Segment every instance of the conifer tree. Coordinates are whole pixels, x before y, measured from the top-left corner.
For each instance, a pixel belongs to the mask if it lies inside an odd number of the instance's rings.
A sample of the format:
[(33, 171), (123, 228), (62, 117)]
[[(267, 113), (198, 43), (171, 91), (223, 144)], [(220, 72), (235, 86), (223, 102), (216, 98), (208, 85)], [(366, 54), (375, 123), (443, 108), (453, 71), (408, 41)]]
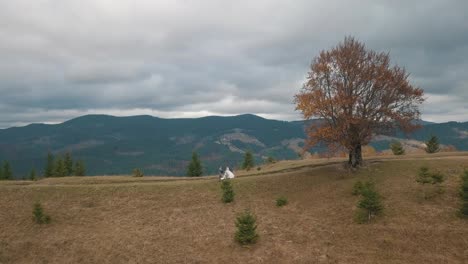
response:
[(192, 153), (192, 158), (190, 164), (188, 165), (187, 172), (187, 176), (193, 177), (197, 177), (202, 175), (203, 171), (202, 170), (202, 166), (197, 153), (195, 152)]
[(0, 166), (0, 180), (4, 180), (3, 167), (4, 166)]
[(370, 222), (373, 216), (374, 216), (380, 213), (383, 209), (382, 203), (381, 202), (381, 198), (380, 194), (376, 191), (373, 184), (371, 183), (365, 183), (360, 193), (362, 198), (358, 203), (358, 207), (366, 211), (367, 216), (367, 220), (360, 219), (358, 220), (363, 221)]
[(64, 162), (62, 158), (60, 157), (58, 157), (55, 163), (55, 167), (54, 174), (55, 177), (62, 177), (66, 176), (66, 170)]
[(403, 155), (405, 154), (405, 150), (404, 150), (403, 146), (400, 141), (395, 141), (390, 144), (390, 147), (394, 155)]
[(235, 194), (230, 180), (228, 179), (226, 179), (221, 182), (222, 195), (222, 199), (223, 203), (231, 203), (234, 199)]
[(460, 209), (460, 213), (462, 217), (467, 218), (468, 218), (468, 170), (465, 170), (463, 175), (462, 176), (462, 183), (461, 187), (460, 194), (462, 201), (462, 205)]
[(249, 170), (255, 166), (254, 158), (252, 153), (249, 151), (247, 151), (244, 156), (244, 160), (242, 166), (243, 169), (248, 170)]
[(33, 168), (30, 173), (29, 175), (29, 179), (32, 181), (35, 181), (37, 179), (36, 174), (36, 172), (34, 168)]
[(13, 177), (13, 175), (11, 167), (8, 161), (4, 161), (3, 166), (3, 170), (2, 175), (3, 173), (3, 179), (7, 180), (11, 180)]
[(416, 181), (422, 185), (423, 191), (423, 195), (424, 199), (426, 199), (430, 198), (425, 187), (426, 183), (427, 184), (435, 185), (438, 190), (442, 191), (440, 183), (441, 184), (444, 180), (444, 176), (442, 173), (438, 172), (430, 172), (428, 167), (424, 166), (419, 169), (419, 172), (416, 178)]
[(256, 222), (256, 217), (249, 211), (245, 211), (236, 218), (236, 222), (235, 224), (237, 228), (237, 230), (235, 234), (235, 237), (236, 241), (242, 245), (252, 244), (256, 243), (257, 239), (258, 239), (258, 235), (256, 231), (257, 227)]
[(436, 136), (432, 135), (428, 141), (426, 142), (426, 146), (425, 151), (430, 154), (435, 153), (440, 151), (440, 147), (438, 139)]
[(420, 168), (418, 175), (416, 179), (417, 182), (423, 185), (429, 183), (431, 183), (431, 175), (428, 167), (423, 166), (423, 167)]
[(83, 161), (76, 161), (74, 167), (74, 175), (77, 176), (85, 176), (86, 174), (86, 170), (85, 165)]
[(45, 214), (41, 204), (40, 202), (36, 202), (34, 205), (33, 210), (33, 220), (38, 224), (47, 224), (51, 222), (50, 216), (49, 216)]
[(66, 172), (66, 176), (71, 176), (73, 173), (73, 161), (70, 153), (68, 152), (67, 152), (64, 157), (64, 164)]
[(48, 152), (47, 157), (46, 165), (44, 169), (44, 177), (53, 177), (54, 175), (55, 170), (54, 167), (54, 155), (53, 157), (52, 153)]

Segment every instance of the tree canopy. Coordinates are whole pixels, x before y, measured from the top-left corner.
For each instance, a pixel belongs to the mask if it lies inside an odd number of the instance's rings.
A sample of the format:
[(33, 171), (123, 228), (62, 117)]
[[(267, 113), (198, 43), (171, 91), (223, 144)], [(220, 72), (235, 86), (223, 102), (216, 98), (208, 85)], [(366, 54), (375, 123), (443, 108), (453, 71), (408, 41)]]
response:
[(422, 89), (412, 86), (408, 80), (409, 75), (404, 68), (390, 65), (390, 58), (388, 53), (380, 53), (367, 49), (365, 45), (351, 37), (346, 37), (343, 41), (330, 50), (320, 52), (319, 56), (315, 58), (311, 64), (307, 80), (302, 89), (295, 97), (296, 109), (301, 111), (305, 119), (319, 118), (308, 129), (308, 147), (321, 143), (325, 144), (331, 151), (340, 150), (347, 150), (349, 154), (349, 164), (355, 167), (362, 164), (361, 147), (369, 143), (373, 135), (380, 133), (388, 133), (398, 128), (408, 133), (419, 126), (413, 121), (420, 118), (419, 106), (424, 101)]

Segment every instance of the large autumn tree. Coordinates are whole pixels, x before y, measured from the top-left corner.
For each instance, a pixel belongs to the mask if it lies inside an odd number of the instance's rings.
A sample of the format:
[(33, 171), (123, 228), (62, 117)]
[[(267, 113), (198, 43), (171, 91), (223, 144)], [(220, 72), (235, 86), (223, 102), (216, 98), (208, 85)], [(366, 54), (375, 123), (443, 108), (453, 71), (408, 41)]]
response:
[(362, 147), (370, 142), (372, 136), (378, 133), (388, 133), (398, 128), (406, 132), (410, 132), (417, 127), (415, 120), (420, 118), (419, 106), (424, 101), (422, 89), (412, 86), (408, 81), (409, 74), (402, 68), (396, 65), (390, 65), (389, 53), (379, 53), (369, 49), (362, 43), (351, 37), (346, 37), (343, 41), (330, 50), (320, 52), (319, 56), (313, 59), (307, 79), (302, 89), (295, 97), (296, 109), (301, 111), (305, 119), (318, 118), (307, 130), (309, 147), (321, 143), (326, 144), (331, 151), (346, 150), (349, 154), (349, 164), (354, 167), (362, 164)]

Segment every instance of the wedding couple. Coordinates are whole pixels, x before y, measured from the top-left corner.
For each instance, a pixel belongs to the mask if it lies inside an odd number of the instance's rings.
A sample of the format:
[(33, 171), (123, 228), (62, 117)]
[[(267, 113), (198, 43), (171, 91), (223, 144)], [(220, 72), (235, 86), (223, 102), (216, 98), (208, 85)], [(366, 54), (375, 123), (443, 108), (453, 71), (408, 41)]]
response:
[(219, 180), (230, 179), (234, 178), (235, 176), (232, 171), (230, 171), (229, 167), (225, 167), (227, 168), (223, 171), (222, 167), (219, 167)]

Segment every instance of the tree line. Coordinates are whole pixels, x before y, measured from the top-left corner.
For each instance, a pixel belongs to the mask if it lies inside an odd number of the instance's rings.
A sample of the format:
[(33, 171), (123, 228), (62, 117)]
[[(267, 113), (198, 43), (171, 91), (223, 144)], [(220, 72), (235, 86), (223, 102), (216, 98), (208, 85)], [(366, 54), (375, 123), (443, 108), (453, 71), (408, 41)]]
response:
[(46, 177), (54, 177), (77, 176), (85, 176), (86, 172), (85, 163), (81, 160), (74, 162), (70, 153), (68, 152), (61, 156), (59, 155), (55, 157), (50, 151), (48, 154), (43, 176)]
[(13, 179), (13, 173), (10, 165), (8, 161), (3, 161), (3, 163), (1, 167), (0, 168), (0, 180), (9, 180)]
[[(61, 156), (61, 155), (54, 156), (50, 151), (47, 155), (46, 162), (42, 176), (46, 178), (49, 177), (81, 176), (86, 176), (86, 170), (85, 163), (81, 160), (74, 161), (70, 153), (68, 152)], [(14, 180), (12, 167), (8, 161), (3, 161), (0, 167), (0, 180)], [(35, 169), (33, 167), (27, 176), (27, 179), (31, 180), (36, 180), (38, 176)], [(23, 179), (26, 179), (24, 176)]]

